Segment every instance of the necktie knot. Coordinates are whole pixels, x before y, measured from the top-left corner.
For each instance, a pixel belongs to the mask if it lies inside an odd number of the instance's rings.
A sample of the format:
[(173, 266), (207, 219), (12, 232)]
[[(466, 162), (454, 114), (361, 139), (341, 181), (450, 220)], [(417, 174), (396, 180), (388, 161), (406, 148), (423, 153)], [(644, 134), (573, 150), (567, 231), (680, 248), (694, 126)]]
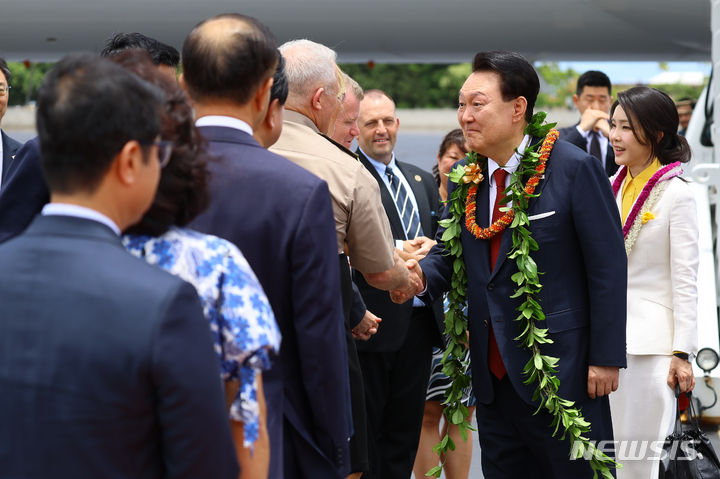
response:
[(391, 184), (394, 183), (394, 176), (393, 171), (390, 166), (386, 166), (385, 173), (388, 177)]

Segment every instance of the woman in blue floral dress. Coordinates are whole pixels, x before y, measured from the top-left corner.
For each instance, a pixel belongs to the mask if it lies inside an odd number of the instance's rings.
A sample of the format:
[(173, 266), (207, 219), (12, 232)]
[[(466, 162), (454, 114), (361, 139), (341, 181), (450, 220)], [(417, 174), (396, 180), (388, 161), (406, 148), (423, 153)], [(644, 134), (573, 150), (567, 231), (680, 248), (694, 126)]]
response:
[(175, 81), (160, 74), (142, 52), (130, 51), (112, 59), (166, 91), (166, 113), (163, 123), (162, 138), (172, 141), (172, 149), (167, 148), (167, 165), (163, 170), (155, 201), (140, 222), (127, 231), (122, 241), (129, 252), (178, 276), (196, 286), (218, 355), (220, 376), (224, 382), (229, 405), (229, 418), (243, 477), (267, 477), (269, 461), (269, 443), (265, 429), (264, 398), (260, 371), (270, 368), (270, 355), (277, 353), (280, 342), (280, 333), (266, 295), (245, 258), (235, 245), (223, 239), (184, 228), (208, 204), (206, 163), (209, 158), (193, 121), (193, 113), (185, 95)]

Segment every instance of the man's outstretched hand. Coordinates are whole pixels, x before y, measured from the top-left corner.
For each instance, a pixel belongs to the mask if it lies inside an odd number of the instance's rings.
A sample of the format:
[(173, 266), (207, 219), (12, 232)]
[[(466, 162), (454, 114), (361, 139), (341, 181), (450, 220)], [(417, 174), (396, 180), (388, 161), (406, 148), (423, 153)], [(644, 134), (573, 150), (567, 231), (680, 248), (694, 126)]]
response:
[(408, 301), (424, 290), (424, 275), (418, 261), (411, 259), (405, 263), (409, 271), (408, 279), (402, 289), (394, 290), (390, 291), (390, 296), (392, 301), (398, 304), (402, 304)]
[(430, 250), (436, 243), (436, 241), (430, 238), (423, 236), (419, 236), (414, 239), (410, 240), (405, 240), (403, 244), (404, 248), (403, 247), (404, 252), (413, 254), (421, 259), (425, 257)]

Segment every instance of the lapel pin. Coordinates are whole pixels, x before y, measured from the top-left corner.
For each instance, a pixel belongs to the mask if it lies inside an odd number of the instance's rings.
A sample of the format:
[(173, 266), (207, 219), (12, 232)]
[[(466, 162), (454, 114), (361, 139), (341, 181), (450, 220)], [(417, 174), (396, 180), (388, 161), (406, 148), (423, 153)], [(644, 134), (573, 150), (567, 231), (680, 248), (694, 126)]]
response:
[(422, 180), (421, 176), (419, 175), (415, 175), (414, 178), (417, 182), (421, 182)]

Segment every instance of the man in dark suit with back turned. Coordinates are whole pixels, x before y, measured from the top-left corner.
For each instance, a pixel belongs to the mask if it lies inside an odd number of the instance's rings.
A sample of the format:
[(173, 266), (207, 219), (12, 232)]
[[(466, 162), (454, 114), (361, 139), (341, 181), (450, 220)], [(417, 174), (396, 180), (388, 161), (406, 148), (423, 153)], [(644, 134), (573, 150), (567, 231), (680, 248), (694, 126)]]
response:
[(280, 357), (263, 377), (267, 406), (267, 420), (271, 444), (270, 475), (271, 479), (300, 477), (343, 478), (348, 471), (349, 405), (347, 353), (345, 347), (336, 238), (328, 184), (285, 158), (265, 150), (251, 134), (264, 121), (278, 58), (277, 47), (270, 31), (255, 19), (238, 15), (221, 15), (197, 24), (185, 41), (182, 53), (184, 72), (180, 80), (194, 101), (198, 127), (210, 143), (210, 150), (219, 160), (210, 164), (212, 174), (210, 207), (192, 223), (193, 228), (225, 238), (235, 243), (244, 253), (266, 292), (283, 336)]
[(607, 75), (599, 71), (587, 71), (580, 76), (577, 82), (576, 94), (573, 95), (573, 101), (581, 116), (580, 122), (573, 126), (559, 129), (560, 139), (567, 141), (576, 145), (601, 161), (608, 177), (613, 175), (619, 167), (615, 162), (614, 152), (608, 140), (609, 132), (609, 113), (612, 102), (611, 83)]
[[(18, 149), (22, 146), (21, 143), (13, 139), (0, 129), (0, 158), (2, 162), (0, 165), (0, 190), (7, 175), (8, 169)], [(6, 112), (9, 100), (10, 90), (10, 84), (12, 76), (5, 60), (0, 57), (0, 123)]]
[(128, 254), (120, 242), (119, 232), (140, 219), (153, 200), (160, 175), (159, 152), (160, 115), (163, 107), (163, 94), (120, 67), (88, 53), (62, 59), (47, 76), (38, 95), (37, 123), (45, 173), (52, 198), (24, 233), (0, 246), (0, 343), (0, 470), (5, 477), (39, 478), (118, 477), (149, 478), (237, 478), (238, 472), (212, 340), (194, 287)]
[[(528, 205), (529, 230), (540, 248), (529, 255), (536, 262), (542, 288), (538, 298), (546, 318), (539, 326), (547, 327), (552, 344), (540, 345), (542, 354), (559, 358), (557, 377), (560, 381), (559, 396), (575, 402), (592, 426), (588, 436), (592, 440), (613, 440), (608, 394), (617, 388), (619, 367), (625, 367), (626, 261), (618, 211), (601, 163), (573, 145), (559, 139), (551, 152), (544, 175)], [(545, 478), (591, 478), (592, 472), (586, 460), (569, 460), (570, 442), (552, 437), (551, 415), (544, 409), (535, 414), (538, 404), (531, 399), (537, 383), (524, 384), (523, 369), (531, 355), (514, 340), (521, 333), (515, 320), (522, 298), (511, 298), (517, 286), (510, 277), (518, 271), (515, 261), (507, 258), (512, 245), (512, 231), (507, 229), (490, 240), (477, 239), (466, 229), (464, 217), (461, 221), (461, 243), (467, 277), (469, 344), (471, 353), (473, 390), (477, 398), (477, 419), (484, 477), (489, 479), (530, 477)], [(473, 61), (473, 71), (460, 90), (458, 117), (470, 149), (489, 159), (477, 192), (477, 224), (484, 228), (501, 216), (502, 196), (520, 162), (518, 151), (541, 140), (523, 133), (531, 117), (539, 88), (537, 73), (521, 55), (508, 52), (480, 52)], [(453, 257), (445, 255), (441, 242), (419, 263), (425, 275), (428, 298), (437, 298), (450, 287)]]
[[(33, 138), (20, 147), (7, 172), (3, 174), (3, 186), (0, 190), (0, 244), (22, 232), (49, 200), (49, 190), (42, 173), (40, 149), (37, 138)], [(100, 55), (106, 57), (110, 57), (132, 48), (141, 48), (151, 55), (153, 62), (162, 73), (174, 76), (175, 68), (179, 62), (179, 52), (173, 47), (139, 33), (118, 33), (108, 39)]]
[[(389, 478), (410, 477), (418, 445), (431, 364), (433, 346), (440, 341), (438, 325), (442, 323), (441, 299), (431, 309), (418, 299), (408, 301), (399, 305), (394, 304), (386, 293), (369, 285), (361, 275), (356, 274), (354, 278), (366, 304), (367, 310), (384, 319), (377, 333), (367, 341), (357, 341), (357, 347), (365, 383), (369, 430), (369, 446), (371, 470), (365, 477), (372, 478)], [(381, 198), (396, 244), (402, 251), (404, 242), (409, 240), (422, 246), (412, 248), (418, 256), (424, 256), (434, 243), (432, 239), (437, 228), (437, 212), (439, 205), (439, 195), (431, 174), (408, 163), (399, 162), (393, 152), (399, 126), (393, 100), (380, 90), (368, 90), (361, 101), (358, 119), (359, 132), (357, 153), (362, 163), (375, 179), (380, 187)]]

